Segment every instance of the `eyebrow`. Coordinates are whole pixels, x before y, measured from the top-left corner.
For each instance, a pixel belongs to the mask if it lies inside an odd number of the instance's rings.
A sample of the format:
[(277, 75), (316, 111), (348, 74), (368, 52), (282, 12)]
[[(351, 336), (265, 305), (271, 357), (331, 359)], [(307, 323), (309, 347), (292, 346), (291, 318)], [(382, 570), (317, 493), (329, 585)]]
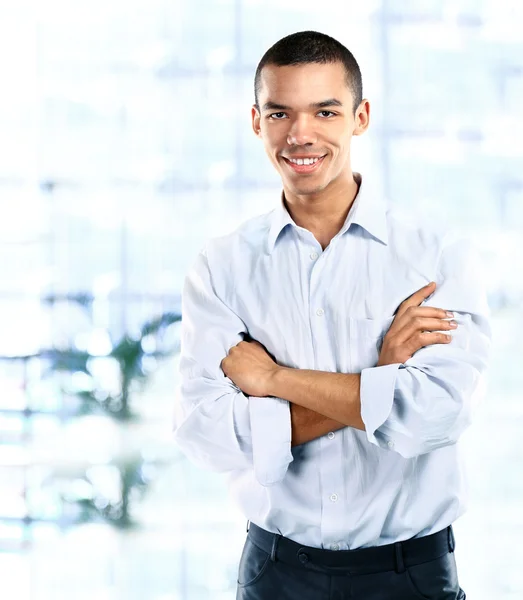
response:
[[(309, 104), (310, 108), (318, 109), (327, 107), (332, 106), (338, 106), (342, 107), (343, 105), (340, 101), (335, 98), (331, 98), (320, 102)], [(291, 107), (269, 101), (263, 105), (262, 110), (292, 110)]]

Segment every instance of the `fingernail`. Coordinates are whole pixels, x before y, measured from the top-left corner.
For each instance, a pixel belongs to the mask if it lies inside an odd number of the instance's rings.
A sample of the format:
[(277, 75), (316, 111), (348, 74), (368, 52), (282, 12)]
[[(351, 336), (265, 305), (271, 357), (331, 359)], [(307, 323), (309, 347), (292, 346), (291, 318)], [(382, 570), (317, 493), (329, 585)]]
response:
[(456, 321), (450, 321), (449, 323), (451, 327), (456, 328), (458, 325)]
[(454, 313), (449, 311), (446, 312), (446, 313), (448, 317), (452, 318), (454, 317)]

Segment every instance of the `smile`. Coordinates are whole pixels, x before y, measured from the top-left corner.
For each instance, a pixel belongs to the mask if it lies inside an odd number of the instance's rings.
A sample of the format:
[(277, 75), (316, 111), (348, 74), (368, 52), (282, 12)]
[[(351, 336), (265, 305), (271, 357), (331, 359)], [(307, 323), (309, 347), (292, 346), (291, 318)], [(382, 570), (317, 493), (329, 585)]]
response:
[(294, 171), (298, 173), (310, 173), (317, 170), (322, 163), (325, 156), (317, 157), (290, 159), (283, 157), (287, 165)]

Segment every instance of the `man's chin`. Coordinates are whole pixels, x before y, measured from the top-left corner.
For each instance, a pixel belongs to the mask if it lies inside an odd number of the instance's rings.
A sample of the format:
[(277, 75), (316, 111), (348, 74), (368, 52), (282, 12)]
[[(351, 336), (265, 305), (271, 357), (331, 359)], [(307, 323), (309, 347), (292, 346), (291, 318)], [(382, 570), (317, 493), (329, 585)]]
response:
[(319, 193), (323, 191), (327, 185), (310, 182), (309, 184), (304, 183), (296, 184), (296, 182), (287, 182), (286, 186), (293, 194), (301, 196), (314, 195)]

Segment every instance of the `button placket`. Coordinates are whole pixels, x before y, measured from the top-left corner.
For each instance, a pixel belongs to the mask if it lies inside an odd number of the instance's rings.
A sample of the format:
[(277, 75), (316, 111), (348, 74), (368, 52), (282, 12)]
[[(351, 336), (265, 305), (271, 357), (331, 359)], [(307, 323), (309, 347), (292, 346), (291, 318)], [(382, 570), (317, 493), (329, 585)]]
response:
[[(320, 463), (323, 483), (322, 491), (321, 538), (327, 549), (333, 545), (339, 549), (345, 547), (339, 543), (340, 530), (346, 518), (346, 508), (342, 500), (342, 492), (344, 483), (341, 450), (338, 446), (343, 441), (333, 432), (327, 432), (326, 437), (319, 441), (322, 445), (322, 455)], [(311, 333), (314, 356), (314, 366), (319, 370), (331, 370), (330, 359), (321, 349), (329, 344), (329, 331), (325, 324), (328, 317), (324, 304), (329, 300), (325, 293), (325, 286), (321, 279), (327, 257), (324, 252), (318, 254), (318, 260), (314, 258), (316, 252), (310, 247), (309, 252), (309, 271), (310, 275), (309, 284), (309, 309)], [(339, 463), (340, 468), (333, 477), (332, 465)], [(340, 493), (333, 493), (338, 489)]]

